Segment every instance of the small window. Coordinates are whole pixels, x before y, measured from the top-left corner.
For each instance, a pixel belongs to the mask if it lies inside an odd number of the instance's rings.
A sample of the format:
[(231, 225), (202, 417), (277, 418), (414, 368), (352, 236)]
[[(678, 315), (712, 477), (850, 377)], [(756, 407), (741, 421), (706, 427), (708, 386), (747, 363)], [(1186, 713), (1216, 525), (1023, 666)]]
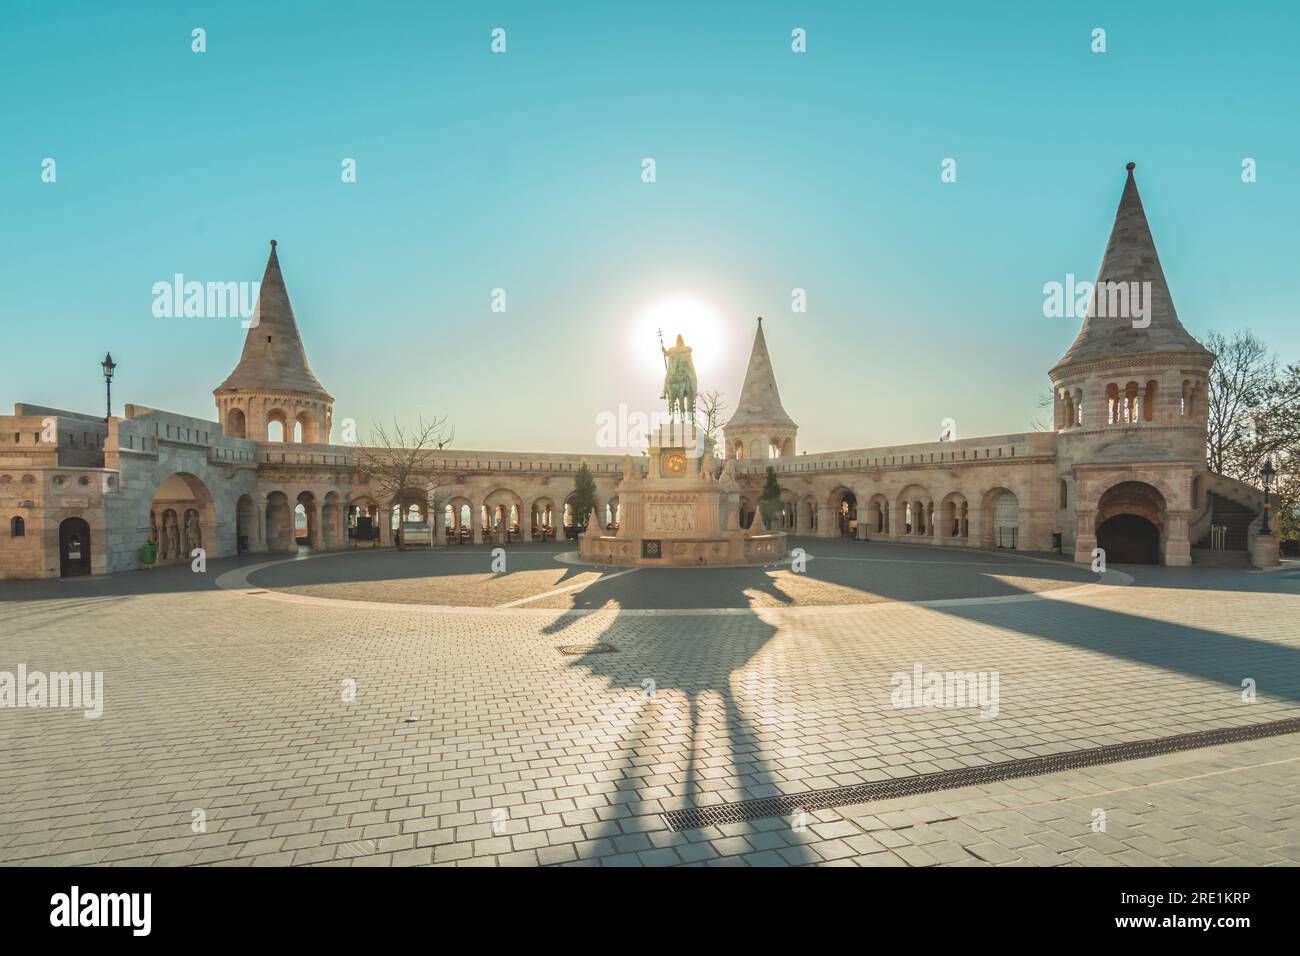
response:
[(25, 520), (20, 516), (14, 516), (11, 520), (11, 537), (17, 538), (25, 536)]

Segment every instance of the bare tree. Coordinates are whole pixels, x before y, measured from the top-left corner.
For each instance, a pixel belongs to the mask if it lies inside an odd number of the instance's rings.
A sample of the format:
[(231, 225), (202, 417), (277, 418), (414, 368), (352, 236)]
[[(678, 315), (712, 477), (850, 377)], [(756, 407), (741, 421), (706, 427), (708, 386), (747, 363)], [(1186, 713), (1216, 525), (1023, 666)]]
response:
[[(1035, 401), (1036, 407), (1041, 410), (1050, 411), (1054, 408), (1055, 397), (1052, 391), (1038, 394)], [(1031, 427), (1036, 431), (1048, 431), (1053, 429), (1053, 424), (1048, 416), (1040, 413), (1040, 417), (1031, 421)]]
[(712, 451), (717, 445), (718, 439), (724, 423), (723, 418), (726, 408), (726, 404), (721, 393), (717, 391), (710, 390), (701, 392), (698, 397), (697, 404), (698, 413), (704, 418), (702, 428), (705, 434), (707, 450)]
[[(405, 491), (414, 490), (423, 492), (427, 499), (431, 518), (434, 510), (440, 503), (436, 490), (450, 483), (450, 478), (434, 472), (432, 467), (434, 456), (451, 442), (455, 434), (446, 417), (426, 421), (422, 415), (416, 425), (408, 430), (395, 420), (390, 430), (379, 423), (372, 427), (370, 445), (357, 447), (353, 455), (355, 467), (367, 480), (382, 504), (381, 520), (390, 520), (391, 506)], [(398, 545), (404, 549), (404, 539)]]
[(1239, 459), (1241, 468), (1253, 485), (1260, 482), (1259, 474), (1265, 461), (1272, 461), (1276, 474), (1275, 484), (1277, 525), (1284, 539), (1300, 538), (1300, 363), (1288, 365), (1270, 385), (1263, 407), (1252, 416), (1253, 435)]
[(1210, 471), (1246, 481), (1252, 481), (1250, 454), (1255, 437), (1254, 418), (1265, 406), (1276, 377), (1276, 364), (1263, 343), (1248, 331), (1239, 331), (1229, 339), (1212, 330), (1206, 337), (1205, 346), (1217, 356), (1210, 370), (1207, 400), (1208, 435), (1207, 440), (1207, 460)]

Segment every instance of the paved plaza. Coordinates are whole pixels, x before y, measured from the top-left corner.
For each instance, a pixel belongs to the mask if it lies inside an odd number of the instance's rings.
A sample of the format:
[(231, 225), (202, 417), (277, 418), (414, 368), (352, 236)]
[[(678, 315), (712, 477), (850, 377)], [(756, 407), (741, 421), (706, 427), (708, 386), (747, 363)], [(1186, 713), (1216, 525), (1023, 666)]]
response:
[[(829, 809), (672, 831), (663, 812), (823, 790), (1300, 716), (1300, 565), (1268, 573), (1228, 568), (1115, 567), (1103, 576), (1048, 555), (799, 538), (807, 568), (636, 569), (587, 567), (560, 560), (553, 544), (509, 547), (505, 574), (493, 573), (490, 547), (210, 561), (204, 575), (183, 566), (81, 579), (0, 583), (0, 670), (103, 671), (104, 716), (54, 709), (0, 709), (0, 861), (10, 864), (247, 865), (1112, 865), (1297, 864), (1300, 856), (1300, 735), (1287, 735)], [(996, 706), (896, 706), (894, 678), (917, 670), (994, 675)]]

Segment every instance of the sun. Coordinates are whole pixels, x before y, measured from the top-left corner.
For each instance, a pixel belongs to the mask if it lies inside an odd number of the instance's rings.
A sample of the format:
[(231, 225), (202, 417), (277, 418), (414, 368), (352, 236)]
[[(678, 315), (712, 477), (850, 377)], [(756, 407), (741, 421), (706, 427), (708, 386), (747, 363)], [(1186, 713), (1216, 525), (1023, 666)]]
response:
[(659, 301), (648, 309), (639, 323), (634, 347), (648, 356), (648, 365), (662, 374), (663, 361), (658, 349), (660, 331), (665, 346), (671, 347), (679, 333), (692, 350), (692, 358), (698, 375), (706, 374), (721, 365), (725, 338), (722, 322), (716, 311), (706, 303), (690, 297), (674, 297)]

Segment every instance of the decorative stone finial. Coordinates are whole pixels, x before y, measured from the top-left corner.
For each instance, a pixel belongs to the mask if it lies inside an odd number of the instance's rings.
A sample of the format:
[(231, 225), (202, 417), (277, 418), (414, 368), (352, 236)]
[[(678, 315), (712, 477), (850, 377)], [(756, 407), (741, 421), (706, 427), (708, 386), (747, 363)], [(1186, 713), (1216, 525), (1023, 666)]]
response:
[(1126, 164), (1126, 169), (1130, 172), (1134, 171), (1136, 163), (1130, 162)]
[(270, 244), (273, 250), (274, 250), (277, 244), (276, 240), (271, 238), (270, 243)]

